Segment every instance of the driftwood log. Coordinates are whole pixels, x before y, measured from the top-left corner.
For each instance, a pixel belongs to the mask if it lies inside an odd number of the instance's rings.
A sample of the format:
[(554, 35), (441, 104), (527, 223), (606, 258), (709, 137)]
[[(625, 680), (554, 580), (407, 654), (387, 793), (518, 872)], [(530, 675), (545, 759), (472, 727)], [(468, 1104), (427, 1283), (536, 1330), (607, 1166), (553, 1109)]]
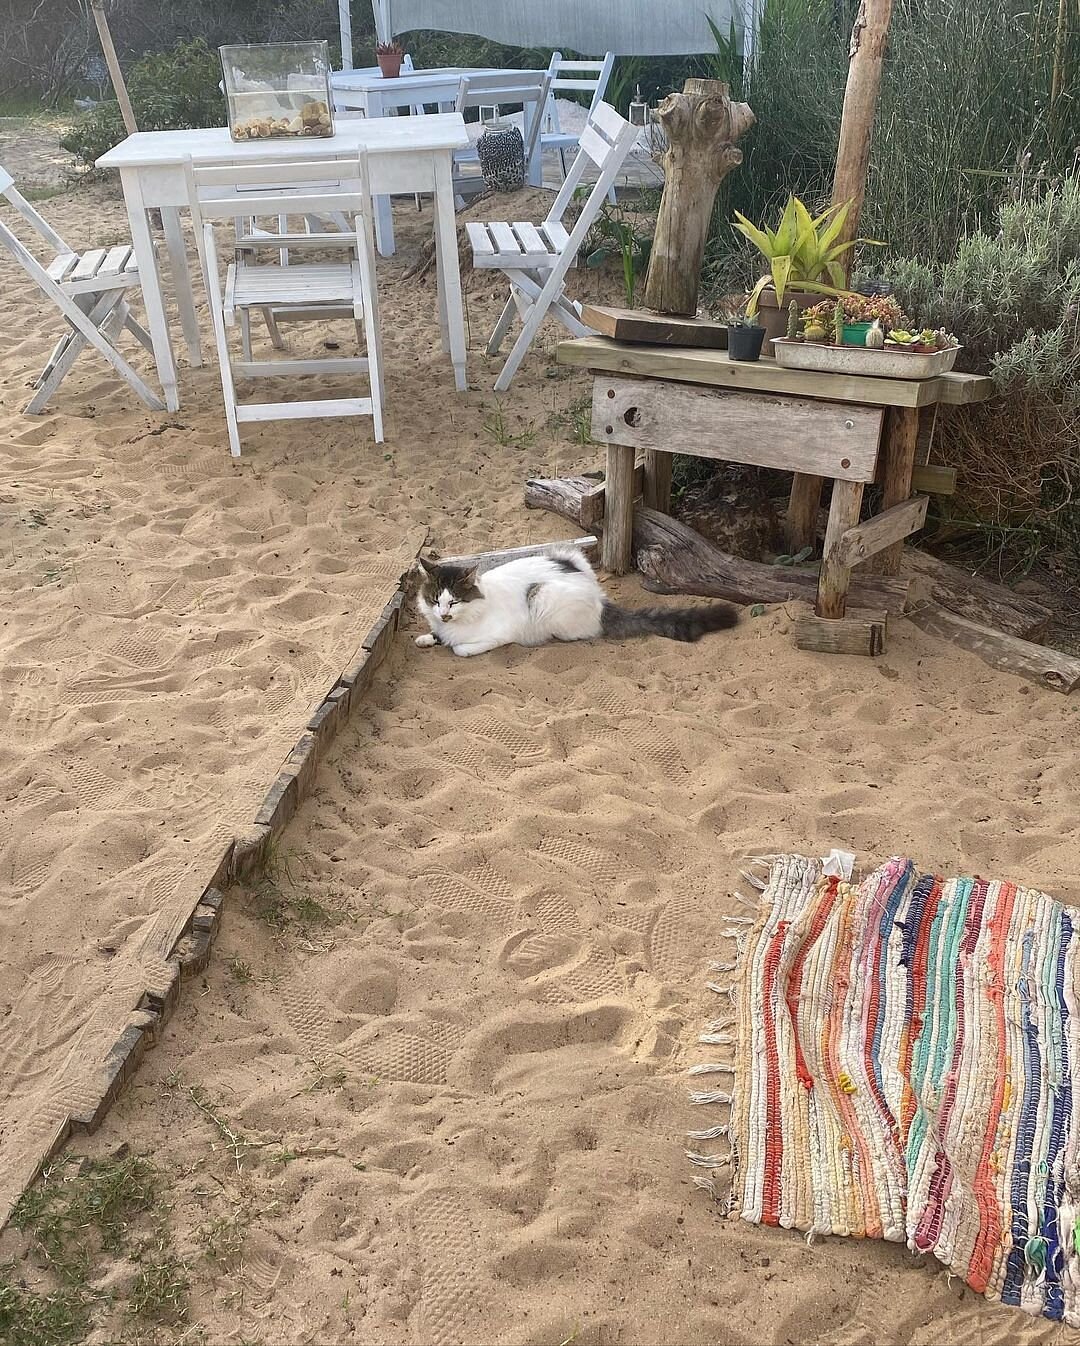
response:
[(966, 619), (932, 602), (914, 605), (908, 615), (913, 623), (925, 632), (950, 641), (971, 652), (995, 669), (1014, 674), (1061, 693), (1069, 695), (1080, 683), (1080, 660), (1057, 650), (1014, 637)]
[[(654, 592), (692, 594), (743, 603), (780, 603), (794, 599), (813, 604), (817, 598), (818, 578), (817, 568), (806, 569), (762, 564), (735, 557), (712, 546), (696, 532), (670, 516), (643, 507), (634, 513), (633, 548), (638, 568), (645, 577), (644, 588)], [(853, 577), (847, 596), (849, 607), (880, 610), (902, 614), (909, 586), (906, 580), (883, 576)]]
[(682, 93), (668, 94), (655, 113), (669, 144), (662, 160), (665, 180), (651, 253), (645, 293), (645, 306), (660, 313), (696, 315), (702, 259), (716, 192), (722, 179), (743, 161), (737, 142), (755, 122), (749, 105), (731, 102), (729, 85), (715, 80), (687, 78)]
[(973, 575), (926, 552), (913, 548), (905, 548), (902, 572), (913, 579), (913, 598), (918, 601), (928, 600), (971, 622), (994, 629), (1018, 639), (1037, 642), (1045, 635), (1053, 615), (1051, 609), (1036, 601), (977, 575)]
[[(652, 592), (683, 593), (726, 599), (738, 603), (778, 603), (796, 599), (814, 603), (819, 579), (816, 568), (787, 568), (739, 559), (713, 546), (692, 529), (669, 515), (646, 508), (637, 508), (634, 513), (632, 546), (637, 566), (644, 576), (644, 587)], [(579, 525), (597, 529), (602, 521), (602, 498), (597, 512), (597, 483), (587, 477), (552, 479), (531, 479), (525, 483), (525, 506), (547, 509)], [(849, 591), (849, 604), (854, 607), (902, 613), (909, 584), (905, 579), (871, 576), (864, 580), (856, 576)], [(591, 522), (583, 524), (583, 513)]]

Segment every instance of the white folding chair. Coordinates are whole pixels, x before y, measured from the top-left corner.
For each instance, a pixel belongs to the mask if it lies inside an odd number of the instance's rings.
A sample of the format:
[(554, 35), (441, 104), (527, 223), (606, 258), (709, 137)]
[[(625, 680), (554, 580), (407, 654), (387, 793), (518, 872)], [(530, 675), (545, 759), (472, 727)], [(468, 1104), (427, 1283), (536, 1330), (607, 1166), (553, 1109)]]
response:
[[(578, 147), (577, 133), (562, 131), (557, 98), (559, 91), (592, 94), (588, 112), (590, 116), (604, 99), (614, 64), (614, 53), (608, 51), (601, 60), (566, 60), (558, 50), (552, 53), (548, 69), (549, 95), (540, 132), (539, 147), (541, 153), (549, 149), (558, 150), (563, 180), (567, 173), (566, 150)], [(613, 188), (608, 199), (615, 200)]]
[[(537, 148), (542, 118), (548, 99), (549, 80), (546, 72), (500, 72), (496, 71), (464, 75), (460, 81), (456, 109), (459, 113), (482, 107), (521, 106), (528, 129), (524, 145), (526, 176), (528, 177)], [(454, 153), (454, 190), (458, 197), (486, 189), (484, 181), (478, 170), (479, 156), (475, 144), (486, 128), (485, 122), (469, 123), (470, 147)], [(476, 166), (477, 172), (471, 174), (463, 171)]]
[[(524, 326), (494, 386), (496, 391), (506, 390), (546, 315), (558, 319), (575, 337), (593, 334), (580, 318), (580, 306), (565, 295), (564, 280), (616, 177), (637, 138), (638, 129), (625, 120), (608, 105), (601, 103), (590, 115), (581, 134), (579, 152), (546, 219), (538, 227), (526, 222), (466, 223), (475, 268), (503, 270), (510, 282), (510, 294), (486, 349), (490, 355), (498, 353), (516, 308)], [(561, 222), (588, 164), (593, 162), (600, 173), (570, 233)]]
[(95, 347), (152, 410), (165, 410), (165, 404), (116, 349), (115, 342), (126, 327), (146, 349), (153, 350), (150, 336), (132, 315), (125, 294), (140, 285), (136, 262), (130, 245), (91, 249), (80, 255), (66, 243), (15, 187), (13, 177), (0, 165), (0, 193), (30, 225), (56, 255), (44, 265), (5, 223), (0, 220), (0, 240), (66, 319), (67, 329), (54, 346), (46, 365), (34, 384), (35, 394), (23, 410), (28, 414), (40, 414), (81, 352), (87, 346)]
[[(375, 441), (383, 442), (383, 390), (374, 250), (370, 222), (370, 189), (366, 154), (355, 160), (300, 161), (198, 168), (186, 162), (188, 194), (206, 286), (218, 357), (231, 454), (240, 456), (239, 425), (245, 422), (363, 415), (372, 417)], [(249, 264), (245, 257), (261, 244), (277, 250), (277, 238), (251, 239), (227, 269), (223, 288), (213, 225), (215, 219), (234, 220), (241, 212), (255, 216), (344, 214), (353, 219), (352, 254), (341, 262)], [(323, 321), (343, 317), (352, 318), (366, 351), (361, 357), (254, 359), (251, 345), (250, 316), (252, 308), (266, 314), (275, 346), (282, 346), (276, 326), (279, 321)], [(311, 400), (239, 403), (236, 394), (237, 378), (367, 373), (370, 395)], [(244, 359), (232, 359), (226, 329), (240, 318)]]

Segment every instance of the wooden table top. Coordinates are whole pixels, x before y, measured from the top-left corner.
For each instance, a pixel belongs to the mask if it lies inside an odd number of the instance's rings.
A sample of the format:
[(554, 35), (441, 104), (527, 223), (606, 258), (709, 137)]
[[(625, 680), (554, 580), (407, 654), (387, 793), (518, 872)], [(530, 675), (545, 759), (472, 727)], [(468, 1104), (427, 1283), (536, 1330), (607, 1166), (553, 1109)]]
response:
[(732, 361), (725, 350), (631, 344), (597, 336), (562, 341), (557, 348), (558, 363), (594, 371), (685, 382), (749, 392), (775, 393), (881, 406), (923, 407), (937, 403), (959, 405), (987, 400), (993, 393), (993, 381), (986, 376), (952, 372), (925, 380), (902, 380), (870, 376), (854, 376), (785, 368), (768, 357), (756, 362)]

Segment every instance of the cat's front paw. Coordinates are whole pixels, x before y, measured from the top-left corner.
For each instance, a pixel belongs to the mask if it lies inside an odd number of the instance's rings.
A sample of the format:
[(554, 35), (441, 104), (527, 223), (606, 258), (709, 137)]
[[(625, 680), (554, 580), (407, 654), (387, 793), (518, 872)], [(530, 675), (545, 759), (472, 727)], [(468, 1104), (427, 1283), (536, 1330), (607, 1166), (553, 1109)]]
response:
[(430, 648), (440, 644), (438, 638), (432, 633), (427, 633), (419, 635), (415, 639), (415, 644), (421, 648)]

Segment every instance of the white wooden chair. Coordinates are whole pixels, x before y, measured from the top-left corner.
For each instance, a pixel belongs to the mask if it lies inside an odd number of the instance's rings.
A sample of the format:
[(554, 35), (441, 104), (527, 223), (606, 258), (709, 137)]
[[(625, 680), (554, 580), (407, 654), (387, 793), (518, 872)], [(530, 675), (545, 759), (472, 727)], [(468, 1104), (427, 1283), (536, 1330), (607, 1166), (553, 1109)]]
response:
[(91, 345), (114, 367), (147, 406), (156, 411), (165, 409), (165, 404), (118, 351), (115, 344), (123, 328), (129, 330), (144, 347), (152, 351), (151, 337), (132, 315), (126, 295), (139, 286), (139, 275), (131, 246), (122, 244), (109, 248), (96, 248), (80, 254), (71, 248), (14, 186), (14, 178), (0, 165), (0, 193), (56, 254), (46, 265), (0, 220), (0, 240), (42, 291), (56, 306), (68, 325), (51, 352), (47, 364), (34, 384), (35, 394), (23, 410), (28, 414), (40, 414), (83, 349)]
[[(269, 165), (234, 165), (199, 168), (187, 163), (188, 196), (206, 285), (220, 369), (231, 454), (240, 456), (239, 425), (245, 422), (363, 415), (372, 417), (375, 441), (383, 442), (381, 354), (368, 170), (365, 154), (354, 160), (279, 162)], [(272, 250), (280, 247), (277, 238), (252, 239), (228, 267), (222, 287), (213, 220), (234, 220), (240, 211), (256, 216), (345, 214), (352, 219), (351, 254), (339, 262), (251, 264), (246, 258), (262, 242)], [(353, 320), (366, 351), (361, 357), (253, 359), (249, 319), (253, 308), (265, 314), (275, 347), (283, 347), (276, 323), (283, 321), (320, 321), (347, 316)], [(290, 401), (239, 403), (235, 392), (237, 378), (367, 373), (370, 395)], [(240, 318), (243, 360), (232, 359), (227, 330)]]
[[(542, 119), (548, 100), (549, 80), (546, 72), (485, 72), (462, 76), (455, 109), (460, 113), (482, 107), (520, 106), (523, 110), (532, 109), (523, 119), (529, 126), (524, 145), (526, 178), (528, 178), (537, 149)], [(479, 169), (479, 159), (476, 142), (486, 129), (486, 123), (476, 122), (467, 126), (471, 142), (470, 147), (454, 153), (454, 187), (458, 198), (487, 189)], [(475, 174), (464, 170), (476, 168)]]
[[(549, 149), (558, 150), (562, 175), (565, 180), (567, 170), (566, 151), (578, 147), (577, 133), (562, 131), (558, 106), (558, 94), (560, 90), (578, 94), (587, 93), (592, 95), (589, 110), (590, 116), (604, 99), (614, 64), (614, 53), (608, 51), (601, 60), (566, 60), (558, 50), (552, 54), (547, 73), (549, 78), (549, 96), (540, 133), (539, 147), (541, 153)], [(614, 188), (609, 197), (614, 202)]]
[[(580, 306), (565, 295), (564, 280), (614, 181), (637, 138), (638, 129), (625, 120), (608, 105), (601, 103), (590, 115), (581, 134), (579, 152), (546, 219), (538, 227), (526, 222), (466, 223), (475, 268), (501, 270), (508, 276), (511, 293), (486, 348), (489, 355), (497, 354), (517, 309), (523, 327), (494, 386), (496, 391), (506, 390), (546, 315), (558, 319), (575, 337), (593, 334), (580, 318)], [(590, 161), (600, 173), (571, 232), (561, 222)]]

